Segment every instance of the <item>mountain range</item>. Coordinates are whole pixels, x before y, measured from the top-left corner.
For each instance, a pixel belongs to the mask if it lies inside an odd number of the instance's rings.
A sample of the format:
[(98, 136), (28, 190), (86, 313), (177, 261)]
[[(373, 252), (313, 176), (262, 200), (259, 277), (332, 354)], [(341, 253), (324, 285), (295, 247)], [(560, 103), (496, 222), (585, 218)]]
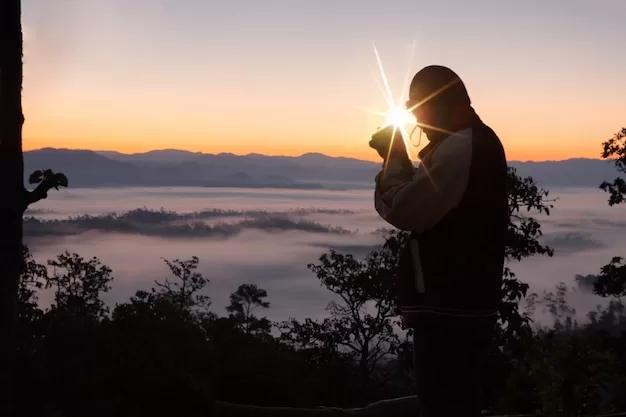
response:
[[(285, 156), (270, 156), (257, 154), (237, 155), (228, 153), (214, 154), (197, 153), (176, 149), (157, 150), (144, 153), (126, 154), (113, 151), (102, 151), (45, 148), (24, 152), (25, 178), (34, 170), (49, 168), (56, 172), (63, 172), (68, 176), (71, 187), (132, 186), (200, 186), (223, 187), (254, 187), (308, 189), (372, 188), (374, 177), (380, 168), (380, 163), (342, 157), (332, 157), (317, 153), (308, 153), (297, 157)], [(540, 186), (549, 187), (559, 186), (596, 187), (602, 182), (619, 176), (615, 167), (608, 162), (598, 159), (576, 158), (559, 161), (509, 161), (509, 165), (517, 168), (520, 175), (533, 177)]]

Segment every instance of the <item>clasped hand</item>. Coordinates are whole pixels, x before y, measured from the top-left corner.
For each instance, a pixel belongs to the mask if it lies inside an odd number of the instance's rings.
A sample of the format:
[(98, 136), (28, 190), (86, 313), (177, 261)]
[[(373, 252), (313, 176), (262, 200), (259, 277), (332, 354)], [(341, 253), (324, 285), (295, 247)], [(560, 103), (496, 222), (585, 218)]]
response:
[(401, 130), (393, 126), (388, 126), (373, 134), (369, 144), (370, 147), (377, 151), (381, 158), (384, 160), (391, 156), (403, 158), (408, 158), (408, 157)]

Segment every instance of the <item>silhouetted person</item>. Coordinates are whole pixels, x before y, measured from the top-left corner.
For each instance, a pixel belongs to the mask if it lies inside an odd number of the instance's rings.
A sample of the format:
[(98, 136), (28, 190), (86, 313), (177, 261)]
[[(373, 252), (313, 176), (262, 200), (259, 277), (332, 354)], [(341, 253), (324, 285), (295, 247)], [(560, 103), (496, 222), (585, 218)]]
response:
[[(480, 416), (482, 403), (482, 380), (484, 364), (493, 340), (501, 291), (508, 221), (507, 164), (503, 147), (497, 135), (483, 123), (474, 110), (464, 84), (454, 72), (442, 66), (429, 66), (419, 71), (412, 80), (407, 109), (424, 102), (412, 111), (430, 142), (419, 154), (421, 162), (415, 169), (400, 138), (393, 139), (386, 172), (382, 171), (376, 178), (375, 202), (376, 210), (386, 221), (397, 228), (411, 232), (411, 239), (401, 254), (398, 273), (399, 299), (402, 319), (407, 326), (414, 329), (414, 362), (421, 417), (444, 417)], [(374, 134), (371, 144), (386, 159), (387, 153), (384, 144), (390, 142), (391, 128)]]

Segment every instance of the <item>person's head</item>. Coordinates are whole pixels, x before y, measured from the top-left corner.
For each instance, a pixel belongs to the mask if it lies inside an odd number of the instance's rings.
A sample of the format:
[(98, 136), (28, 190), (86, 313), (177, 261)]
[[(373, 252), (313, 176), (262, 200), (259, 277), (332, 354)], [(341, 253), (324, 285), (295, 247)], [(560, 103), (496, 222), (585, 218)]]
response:
[(444, 66), (432, 65), (424, 68), (415, 75), (410, 85), (409, 92), (409, 99), (406, 104), (407, 108), (414, 108), (413, 113), (419, 124), (427, 125), (422, 128), (430, 141), (447, 134), (439, 130), (427, 127), (430, 126), (449, 131), (455, 131), (466, 124), (473, 113), (470, 99), (464, 84), (458, 75), (450, 69)]

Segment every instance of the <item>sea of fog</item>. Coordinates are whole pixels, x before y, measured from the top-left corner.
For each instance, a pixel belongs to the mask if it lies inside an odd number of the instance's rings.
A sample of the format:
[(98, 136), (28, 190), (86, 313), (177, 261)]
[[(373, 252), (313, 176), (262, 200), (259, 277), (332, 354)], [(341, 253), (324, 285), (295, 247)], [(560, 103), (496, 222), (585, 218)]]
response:
[[(373, 209), (371, 190), (329, 191), (165, 187), (161, 188), (134, 188), (70, 189), (51, 192), (49, 198), (37, 204), (27, 215), (56, 222), (26, 222), (25, 239), (38, 261), (42, 263), (67, 249), (86, 258), (96, 256), (113, 269), (115, 278), (112, 291), (106, 296), (109, 303), (127, 300), (138, 288), (150, 288), (155, 280), (162, 280), (169, 275), (163, 259), (199, 257), (201, 272), (211, 280), (208, 289), (215, 310), (223, 313), (231, 292), (243, 283), (253, 283), (267, 290), (271, 307), (265, 314), (272, 320), (309, 317), (318, 318), (326, 316), (325, 307), (332, 297), (306, 267), (330, 248), (362, 256), (382, 241), (376, 230), (386, 226)], [(626, 255), (626, 207), (608, 207), (606, 195), (600, 189), (551, 189), (551, 197), (558, 197), (550, 217), (540, 216), (545, 242), (557, 251), (552, 258), (539, 256), (510, 265), (519, 278), (531, 285), (531, 290), (540, 293), (552, 290), (557, 283), (564, 282), (571, 288), (569, 298), (580, 317), (605, 301), (576, 286), (574, 275), (595, 273), (615, 255)]]

